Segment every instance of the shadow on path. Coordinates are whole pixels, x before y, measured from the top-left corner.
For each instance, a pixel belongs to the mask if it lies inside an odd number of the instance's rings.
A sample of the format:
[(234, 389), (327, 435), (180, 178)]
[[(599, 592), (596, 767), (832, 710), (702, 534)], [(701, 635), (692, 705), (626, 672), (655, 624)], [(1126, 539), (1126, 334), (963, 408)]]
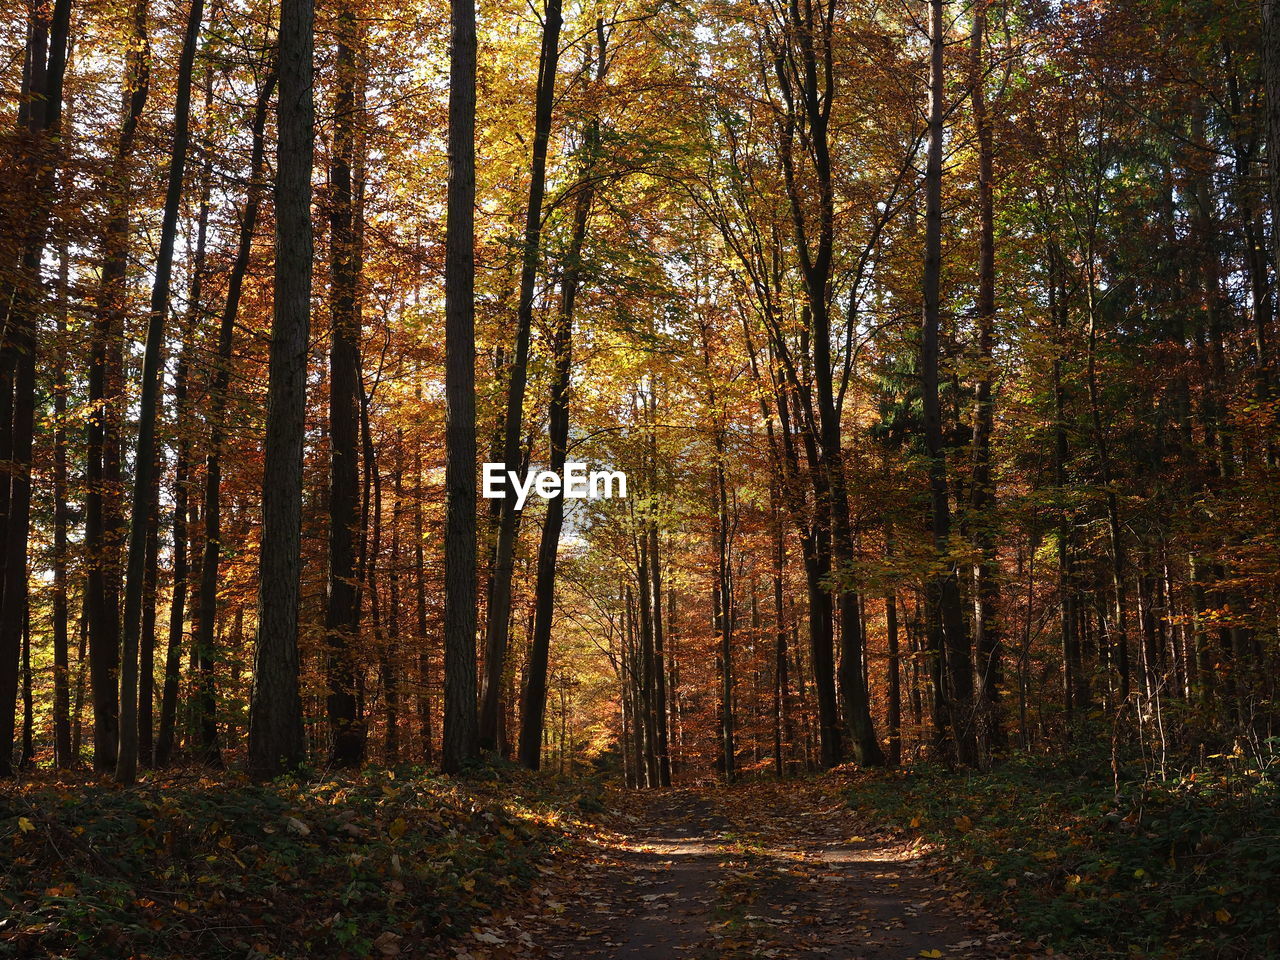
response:
[(506, 919), (506, 943), (517, 939), (528, 951), (473, 950), (472, 957), (532, 956), (561, 960), (647, 960), (779, 958), (790, 960), (906, 960), (919, 957), (988, 958), (1027, 954), (972, 909), (959, 891), (949, 888), (913, 843), (859, 833), (867, 830), (830, 785), (807, 781), (617, 796), (620, 809), (607, 819), (607, 826), (547, 871), (540, 912)]

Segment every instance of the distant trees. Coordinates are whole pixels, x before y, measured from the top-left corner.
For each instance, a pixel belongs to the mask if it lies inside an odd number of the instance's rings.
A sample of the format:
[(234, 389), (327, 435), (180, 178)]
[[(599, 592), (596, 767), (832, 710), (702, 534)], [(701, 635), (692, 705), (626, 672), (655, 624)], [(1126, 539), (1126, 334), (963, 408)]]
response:
[[(1105, 736), (1170, 751), (1266, 743), (1276, 673), (1275, 400), (1276, 11), (1190, 3), (1173, 22), (1142, 5), (927, 4), (916, 11), (847, 0), (805, 7), (741, 0), (693, 9), (626, 5), (609, 14), (547, 2), (522, 24), (477, 35), (475, 5), (457, 0), (448, 26), (357, 0), (324, 11), (286, 0), (276, 36), (238, 6), (77, 5), (53, 0), (0, 32), (4, 89), (21, 92), (14, 122), (0, 132), (0, 256), (0, 735), (18, 746), (2, 760), (74, 766), (82, 749), (126, 783), (151, 764), (241, 762), (269, 777), (310, 760), (438, 763), (459, 772), (486, 750), (566, 772), (585, 757), (647, 788), (705, 769), (723, 776), (937, 759), (982, 767), (1009, 750)], [(495, 500), (477, 523), (479, 458), (519, 473), (578, 460), (629, 474), (627, 501)], [(316, 22), (331, 47), (312, 57)]]

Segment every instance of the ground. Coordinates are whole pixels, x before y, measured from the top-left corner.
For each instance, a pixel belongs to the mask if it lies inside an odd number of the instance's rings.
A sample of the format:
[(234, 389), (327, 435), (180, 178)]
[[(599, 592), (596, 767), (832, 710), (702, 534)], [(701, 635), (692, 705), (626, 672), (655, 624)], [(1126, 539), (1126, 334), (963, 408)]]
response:
[(531, 774), (508, 764), (484, 765), (457, 779), (414, 768), (309, 775), (260, 785), (228, 773), (168, 772), (125, 790), (82, 773), (0, 785), (0, 957), (159, 960), (612, 960), (881, 959), (1070, 957), (1074, 960), (1254, 960), (1280, 957), (1280, 811), (1272, 774), (1233, 755), (1175, 777), (1063, 754), (1011, 759), (988, 772), (953, 771), (921, 765), (906, 771), (833, 771), (817, 776), (648, 791), (624, 791), (593, 779)]
[(791, 960), (901, 960), (924, 957), (973, 958), (1035, 955), (1030, 948), (1004, 931), (935, 865), (928, 845), (881, 831), (847, 804), (840, 779), (609, 795), (600, 822), (544, 867), (528, 908), (497, 916), (476, 928), (454, 948), (457, 960), (522, 956), (570, 960), (661, 960), (685, 958), (787, 958)]

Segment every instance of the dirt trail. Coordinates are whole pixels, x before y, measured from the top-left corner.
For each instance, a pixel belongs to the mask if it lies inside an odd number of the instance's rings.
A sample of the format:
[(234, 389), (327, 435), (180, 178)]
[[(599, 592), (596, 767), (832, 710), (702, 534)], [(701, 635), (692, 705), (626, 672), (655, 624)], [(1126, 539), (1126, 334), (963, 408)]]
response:
[[(813, 784), (764, 784), (730, 789), (665, 791), (619, 798), (625, 808), (606, 817), (607, 826), (548, 871), (539, 912), (506, 918), (500, 935), (508, 944), (517, 939), (534, 956), (563, 960), (700, 960), (704, 958), (783, 958), (799, 960), (904, 960), (922, 957), (991, 958), (1023, 953), (931, 868), (923, 852), (909, 842), (871, 834), (831, 788)], [(497, 946), (474, 950), (473, 956), (511, 956)]]

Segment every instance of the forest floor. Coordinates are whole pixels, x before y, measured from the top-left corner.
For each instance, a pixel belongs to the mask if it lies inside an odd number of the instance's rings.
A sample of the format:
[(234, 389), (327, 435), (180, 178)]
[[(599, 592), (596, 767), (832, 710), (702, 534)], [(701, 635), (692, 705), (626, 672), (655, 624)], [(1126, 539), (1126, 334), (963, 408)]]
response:
[(413, 768), (333, 774), (256, 785), (234, 774), (173, 771), (124, 790), (83, 773), (0, 786), (0, 957), (147, 960), (358, 960), (389, 957), (440, 960), (881, 960), (1069, 957), (1073, 960), (1256, 960), (1280, 956), (1280, 806), (1273, 771), (1237, 750), (1177, 773), (1081, 754), (1012, 757), (988, 772), (952, 771), (921, 764), (909, 770), (829, 773), (779, 782), (767, 776), (737, 784), (634, 792), (495, 764), (456, 779)]
[(930, 848), (921, 841), (881, 832), (846, 804), (839, 777), (779, 784), (771, 781), (736, 786), (610, 795), (599, 825), (543, 870), (531, 908), (477, 928), (454, 949), (457, 960), (519, 956), (590, 960), (679, 960), (683, 958), (786, 958), (790, 960), (903, 960), (907, 958), (1036, 956), (1036, 948), (1006, 933), (932, 860)]

